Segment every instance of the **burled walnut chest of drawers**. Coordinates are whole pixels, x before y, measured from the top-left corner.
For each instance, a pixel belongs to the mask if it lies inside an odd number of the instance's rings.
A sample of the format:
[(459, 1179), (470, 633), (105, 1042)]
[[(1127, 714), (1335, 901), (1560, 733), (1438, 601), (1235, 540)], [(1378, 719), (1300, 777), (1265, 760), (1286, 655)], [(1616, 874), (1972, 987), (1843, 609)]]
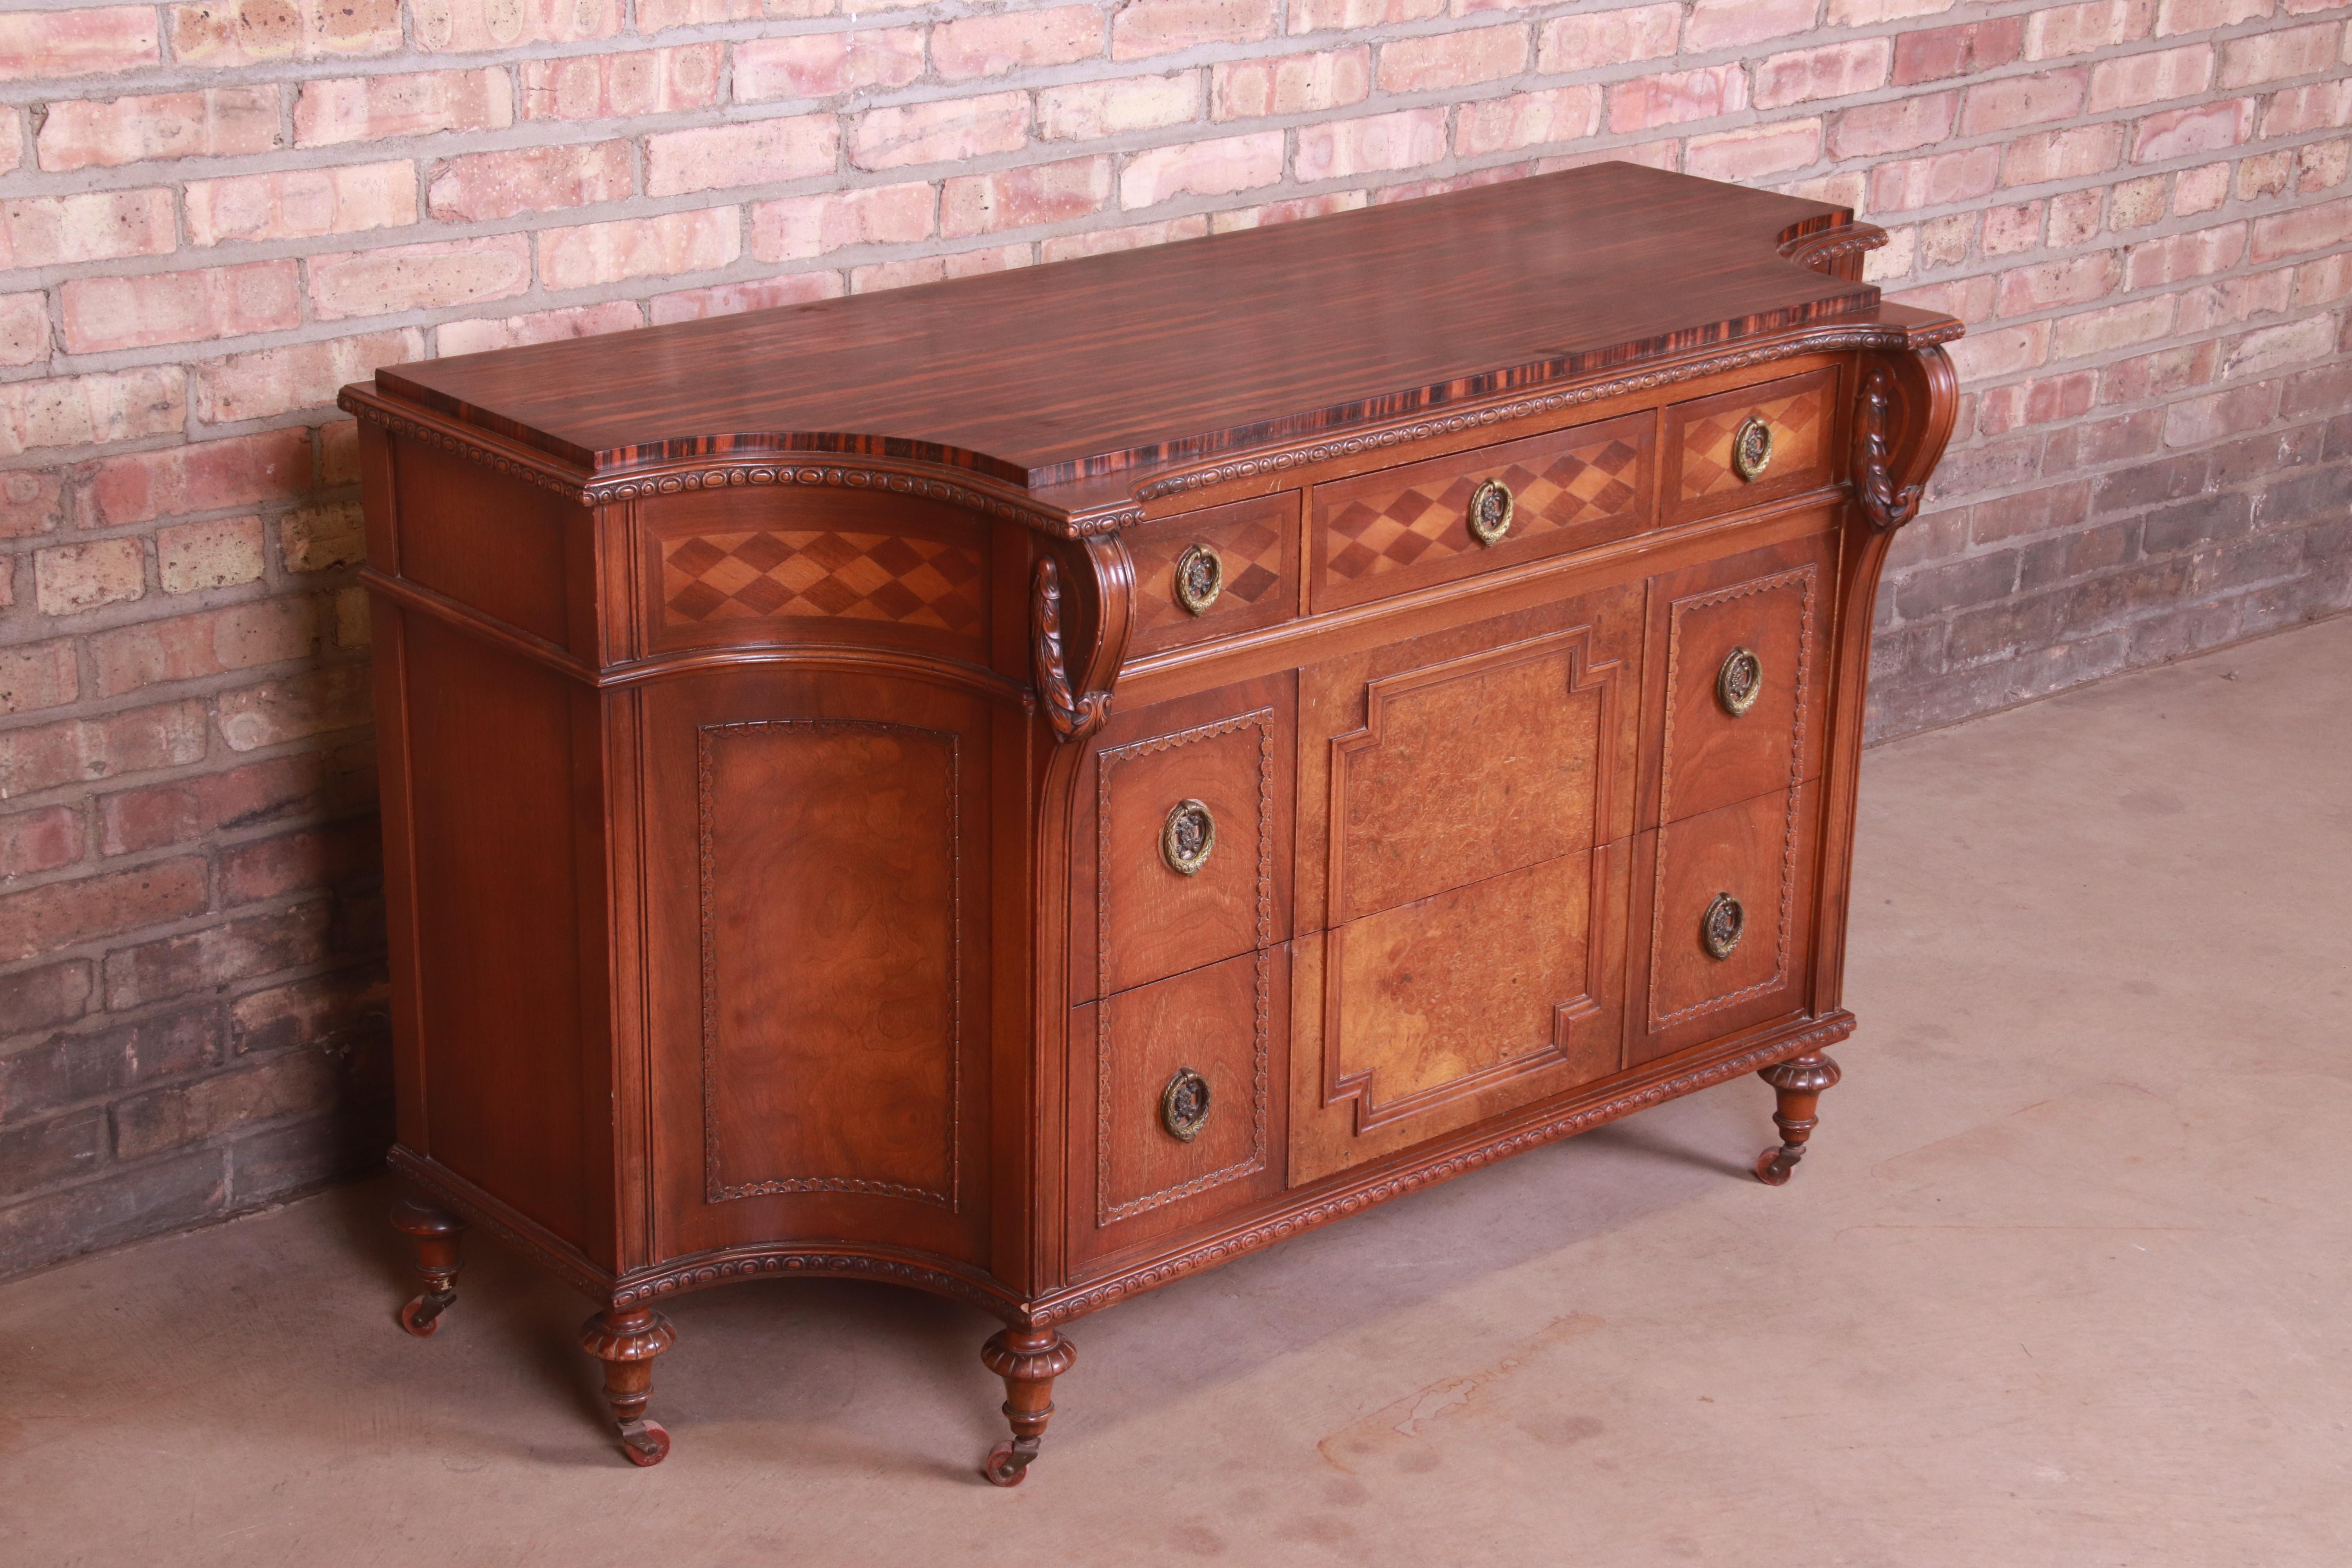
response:
[(985, 1472), (1011, 1485), (1036, 1454), (1076, 1317), (1390, 1197), (1718, 1081), (1761, 1071), (1781, 1131), (1757, 1173), (1786, 1181), (1837, 1071), (1850, 839), (1872, 605), (1889, 538), (1911, 516), (1956, 413), (1948, 318), (1881, 303), (1860, 262), (1884, 237), (1839, 208), (1623, 165), (1606, 165), (1244, 233), (900, 291), (389, 369), (341, 399), (361, 422), (377, 649), (404, 1204), (425, 1284), (401, 1321), (424, 1336), (453, 1300), (459, 1230), (480, 1225), (586, 1290), (624, 1454), (654, 1464), (670, 1438), (645, 1412), (668, 1295), (751, 1276), (864, 1276), (948, 1294), (1003, 1319), (982, 1360), (1005, 1382), (1011, 1432)]

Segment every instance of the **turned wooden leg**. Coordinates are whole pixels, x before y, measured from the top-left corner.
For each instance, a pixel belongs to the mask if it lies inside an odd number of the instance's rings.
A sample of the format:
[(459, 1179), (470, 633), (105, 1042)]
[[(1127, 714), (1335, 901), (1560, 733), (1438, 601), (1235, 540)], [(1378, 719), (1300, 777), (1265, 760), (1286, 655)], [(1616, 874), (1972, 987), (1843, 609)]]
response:
[(1804, 1152), (1806, 1143), (1818, 1122), (1815, 1111), (1820, 1095), (1841, 1080), (1841, 1069), (1825, 1053), (1807, 1053), (1760, 1070), (1759, 1075), (1775, 1089), (1779, 1104), (1773, 1118), (1784, 1139), (1777, 1149), (1768, 1149), (1759, 1155), (1755, 1167), (1758, 1177), (1768, 1184), (1785, 1184)]
[(1055, 1408), (1051, 1396), (1054, 1380), (1076, 1363), (1076, 1346), (1052, 1327), (1034, 1329), (1006, 1329), (988, 1339), (981, 1354), (985, 1367), (1003, 1380), (1008, 1395), (1002, 1407), (1010, 1423), (1013, 1438), (991, 1450), (982, 1473), (992, 1483), (1004, 1488), (1020, 1484), (1039, 1451), (1043, 1435)]
[(467, 1226), (459, 1217), (408, 1195), (397, 1204), (390, 1215), (394, 1226), (414, 1238), (423, 1292), (406, 1302), (397, 1312), (397, 1321), (405, 1331), (418, 1337), (429, 1337), (438, 1331), (440, 1314), (456, 1300), (455, 1280), (459, 1266), (459, 1239)]
[(646, 1419), (653, 1360), (674, 1343), (676, 1336), (668, 1319), (646, 1306), (608, 1309), (590, 1317), (580, 1331), (583, 1348), (605, 1364), (604, 1395), (613, 1409), (624, 1456), (640, 1467), (657, 1465), (670, 1450), (670, 1436), (660, 1424)]

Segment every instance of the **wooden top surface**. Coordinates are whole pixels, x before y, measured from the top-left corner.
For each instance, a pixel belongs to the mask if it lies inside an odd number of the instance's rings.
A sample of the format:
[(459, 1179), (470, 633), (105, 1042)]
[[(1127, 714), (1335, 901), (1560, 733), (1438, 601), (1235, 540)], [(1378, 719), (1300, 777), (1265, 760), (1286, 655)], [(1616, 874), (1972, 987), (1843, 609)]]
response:
[(379, 370), (376, 387), (605, 474), (654, 461), (789, 450), (892, 456), (958, 465), (1034, 488), (1175, 460), (1193, 460), (1807, 324), (1876, 312), (1880, 290), (1801, 267), (1776, 253), (1784, 239), (1849, 222), (1846, 209), (1617, 163), (1280, 226), (870, 295)]

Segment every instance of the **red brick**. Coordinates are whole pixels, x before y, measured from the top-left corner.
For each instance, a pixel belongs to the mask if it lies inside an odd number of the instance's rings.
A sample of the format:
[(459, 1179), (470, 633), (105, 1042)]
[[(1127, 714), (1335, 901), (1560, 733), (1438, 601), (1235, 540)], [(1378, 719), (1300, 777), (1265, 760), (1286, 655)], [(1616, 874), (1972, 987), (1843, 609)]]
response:
[(1683, 51), (1696, 52), (1749, 44), (1806, 32), (1813, 28), (1818, 0), (1696, 0), (1684, 30)]
[(1817, 118), (1759, 125), (1730, 132), (1691, 137), (1685, 154), (1685, 172), (1701, 177), (1738, 182), (1757, 181), (1812, 164), (1822, 157), (1822, 126)]
[(2050, 322), (2037, 321), (2018, 326), (1974, 332), (1951, 346), (1948, 351), (1964, 382), (1981, 382), (2000, 376), (2019, 374), (2040, 366), (2047, 357), (2050, 341)]
[(1538, 36), (1538, 69), (1547, 75), (1583, 70), (1673, 55), (1683, 12), (1679, 5), (1654, 5), (1565, 16), (1544, 23)]
[(136, 256), (165, 254), (177, 247), (170, 193), (158, 188), (47, 197), (26, 197), (0, 201), (0, 270), (69, 265)]
[(2019, 315), (2063, 307), (2080, 306), (2105, 297), (2115, 289), (2121, 269), (2115, 253), (2102, 251), (2015, 268), (2001, 275), (1999, 283), (1999, 312), (2003, 315)]
[(311, 466), (308, 432), (293, 429), (124, 455), (98, 462), (85, 479), (87, 500), (94, 523), (117, 527), (165, 516), (285, 499), (301, 492), (309, 485)]
[(370, 377), (378, 367), (425, 358), (424, 333), (414, 328), (263, 350), (210, 362), (197, 366), (196, 405), (199, 416), (207, 423), (220, 424), (270, 417), (299, 409), (331, 406), (341, 385)]
[(2088, 73), (2081, 69), (2067, 69), (1993, 80), (1969, 88), (1959, 120), (1960, 133), (1969, 135), (2008, 131), (2069, 118), (2081, 112), (2087, 98)]
[(527, 213), (625, 199), (635, 192), (630, 144), (621, 140), (603, 142), (514, 149), (462, 156), (436, 163), (431, 168), (426, 206), (434, 218), (448, 222), (484, 222)]
[[(738, 102), (804, 98), (814, 99), (903, 87), (921, 78), (924, 68), (924, 40), (922, 29), (908, 27), (806, 34), (738, 43), (734, 55), (733, 96)], [(1039, 13), (1023, 12), (983, 20), (1002, 24), (1022, 23)], [(1080, 6), (1091, 18), (1097, 39), (1100, 32), (1100, 12)]]
[(280, 145), (278, 92), (274, 86), (250, 86), (121, 99), (110, 101), (73, 100), (52, 102), (36, 142), (40, 168), (56, 173), (194, 156), (228, 156), (263, 153)]
[(1976, 75), (2020, 58), (2022, 49), (2024, 17), (2008, 16), (1940, 28), (1905, 33), (1895, 39), (1891, 80), (1897, 87)]
[(510, 234), (476, 239), (440, 241), (312, 257), (310, 263), (312, 308), (318, 319), (328, 321), (474, 304), (523, 293), (531, 285), (530, 240), (526, 234)]
[(2167, 447), (2178, 447), (2200, 446), (2264, 426), (2274, 416), (2280, 391), (2276, 383), (2260, 383), (2201, 397), (2175, 402), (2166, 412), (2164, 437)]
[(36, 363), (47, 358), (50, 351), (50, 329), (46, 293), (37, 290), (15, 294), (0, 294), (0, 365), (20, 365)]
[(1338, 212), (1358, 210), (1369, 204), (1363, 192), (1334, 192), (1314, 196), (1293, 198), (1258, 206), (1227, 210), (1212, 216), (1212, 232), (1223, 233), (1271, 226)]
[(2124, 130), (2120, 125), (2103, 123), (2032, 133), (2014, 139), (2005, 151), (2000, 184), (2013, 186), (2083, 178), (2114, 170), (2123, 160)]
[(636, 31), (647, 34), (676, 26), (724, 22), (805, 18), (831, 16), (839, 8), (835, 0), (638, 0), (636, 10)]
[(404, 46), (400, 0), (218, 0), (172, 5), (170, 25), (173, 58), (180, 63), (226, 67), (276, 60), (372, 56), (396, 52)]
[(1881, 164), (1870, 172), (1869, 208), (1874, 213), (1899, 212), (1971, 200), (1990, 195), (1998, 180), (2001, 148), (1989, 145), (1962, 151)]
[(173, 366), (157, 366), (109, 374), (95, 374), (0, 384), (0, 457), (13, 457), (36, 448), (80, 446), (177, 433), (184, 426), (187, 408), (184, 373)]
[(2111, 405), (2141, 402), (2172, 395), (2187, 388), (2210, 382), (2218, 367), (2218, 344), (2209, 342), (2159, 350), (2111, 363), (2101, 372), (2101, 402)]
[(654, 324), (704, 319), (751, 310), (769, 309), (840, 296), (845, 287), (839, 272), (800, 273), (740, 283), (718, 285), (656, 296), (648, 302)]
[(2174, 99), (2196, 97), (2206, 91), (2212, 80), (2213, 57), (2211, 47), (2202, 44), (2118, 58), (2100, 62), (2093, 68), (2088, 106), (2092, 112), (2140, 107)]
[(2258, 17), (2267, 17), (2273, 14), (2274, 0), (2159, 0), (2155, 33), (2158, 37), (2224, 27)]
[(1838, 159), (1875, 156), (1935, 144), (1949, 136), (1958, 104), (1958, 93), (1948, 91), (1918, 95), (1844, 110), (1832, 117), (1827, 142), (1831, 157)]
[[(641, 51), (524, 61), (521, 65), (521, 103), (525, 120), (566, 120), (619, 118), (705, 109), (716, 104), (723, 45), (713, 43)], [(753, 41), (738, 47), (749, 50)]]
[(1660, 73), (1613, 84), (1609, 88), (1609, 122), (1611, 131), (1621, 132), (1710, 118), (1747, 108), (1747, 78), (1738, 66), (1721, 66), (1686, 71)]
[[(205, 756), (208, 731), (204, 704), (197, 700), (124, 711), (92, 720), (78, 720), (0, 732), (0, 795), (18, 796), (61, 784), (197, 762)], [(0, 675), (0, 693), (8, 689), (9, 681)]]
[(356, 420), (345, 419), (329, 423), (317, 428), (320, 481), (326, 485), (354, 484), (360, 479)]
[(139, 5), (63, 11), (22, 11), (0, 15), (0, 80), (64, 78), (117, 72), (160, 63), (160, 44), (154, 8)]
[(198, 521), (159, 530), (156, 535), (159, 578), (164, 592), (173, 594), (194, 592), (259, 579), (265, 571), (259, 517), (249, 516)]
[(1893, 55), (1893, 42), (1885, 38), (1862, 38), (1770, 56), (1756, 68), (1754, 100), (1759, 109), (1772, 109), (1819, 99), (1839, 97), (1873, 90), (1887, 84)]
[(1972, 326), (1993, 316), (1998, 283), (1992, 275), (1980, 274), (1968, 278), (1948, 279), (1890, 291), (1886, 297), (1897, 304), (1940, 311)]
[(831, 115), (807, 115), (684, 131), (652, 136), (646, 141), (647, 195), (664, 196), (729, 187), (754, 185), (835, 172), (840, 145), (837, 119)]
[(339, 1077), (334, 1060), (320, 1053), (300, 1052), (123, 1099), (110, 1108), (117, 1156), (128, 1160), (142, 1159), (214, 1137), (243, 1126), (282, 1119), (324, 1115), (338, 1103)]
[(2244, 255), (2248, 234), (2247, 225), (2238, 222), (2158, 239), (2130, 247), (2126, 287), (2134, 289), (2169, 285), (2222, 271), (2236, 265)]
[(351, 821), (300, 830), (279, 837), (226, 847), (220, 851), (222, 903), (226, 908), (306, 889), (330, 887), (381, 874), (381, 834), (376, 818), (372, 816)]
[(291, 170), (188, 183), (184, 195), (189, 241), (194, 246), (210, 246), (229, 241), (295, 238), (413, 224), (417, 218), (415, 168), (406, 160), (320, 169)]
[(1040, 260), (1049, 262), (1118, 252), (1134, 248), (1205, 236), (1209, 231), (1209, 219), (1203, 215), (1194, 215), (1184, 217), (1112, 229), (1093, 229), (1039, 242)]
[(1588, 84), (1465, 103), (1457, 111), (1454, 149), (1458, 156), (1468, 157), (1585, 138), (1598, 132), (1602, 110), (1602, 90), (1597, 84)]
[(2137, 163), (2165, 161), (2230, 147), (2248, 139), (2253, 132), (2256, 105), (2252, 99), (2234, 99), (2160, 112), (2139, 121), (2134, 128), (2131, 158)]
[(2169, 296), (2159, 296), (2057, 318), (2052, 342), (2054, 353), (2063, 359), (2100, 354), (2166, 336), (2174, 330), (2176, 301)]
[(1301, 127), (1297, 132), (1296, 175), (1303, 182), (1423, 166), (1439, 162), (1447, 154), (1444, 110), (1436, 107)]
[(2326, 71), (2338, 62), (2345, 29), (2340, 23), (2328, 23), (2303, 27), (2257, 33), (2221, 43), (2218, 85), (2226, 89), (2261, 84), (2287, 78)]
[(981, 155), (1021, 150), (1028, 141), (1029, 99), (1024, 93), (1003, 93), (866, 111), (856, 119), (852, 140), (852, 162), (861, 168), (878, 170), (936, 163), (952, 163)]
[(329, 928), (331, 906), (323, 900), (284, 910), (256, 914), (192, 932), (116, 950), (104, 960), (104, 1004), (109, 1010), (121, 1011), (173, 1000), (270, 973), (322, 963), (330, 956)]
[[(81, 815), (69, 805), (54, 805), (0, 816), (0, 879), (51, 871), (82, 858), (84, 835)], [(0, 1033), (14, 1032), (13, 1023), (0, 1023)]]
[(1889, 21), (1942, 14), (1954, 8), (1958, 0), (1829, 0), (1826, 14), (1826, 24), (1832, 27), (1869, 26)]
[(1381, 46), (1376, 82), (1383, 92), (1406, 93), (1447, 89), (1517, 74), (1528, 67), (1528, 35), (1523, 26), (1508, 25), (1392, 40)]
[(1353, 104), (1368, 98), (1370, 86), (1370, 50), (1359, 47), (1328, 52), (1220, 63), (1213, 68), (1211, 80), (1211, 118), (1217, 121), (1313, 112)]
[[(1253, 42), (1272, 37), (1276, 27), (1276, 9), (1272, 0), (1131, 0), (1114, 16), (1111, 31), (1111, 58), (1121, 60), (1134, 59), (1206, 45)], [(1308, 30), (1294, 22), (1293, 31)]]
[(2266, 376), (2329, 358), (2336, 347), (2338, 325), (2332, 318), (2323, 315), (2248, 332), (2229, 346), (2222, 362), (2221, 374), (2226, 380)]
[(341, 666), (289, 676), (222, 694), (216, 700), (221, 734), (232, 750), (243, 752), (364, 724), (369, 719), (372, 689), (367, 666)]
[[(1981, 396), (1978, 429), (1987, 437), (1999, 437), (2013, 429), (2044, 426), (2081, 416), (2094, 405), (2096, 374), (2087, 371), (2038, 378), (1987, 390)], [(1979, 533), (1979, 542), (1990, 542), (1986, 535)]]
[(761, 204), (751, 208), (751, 248), (756, 259), (770, 262), (805, 258), (856, 245), (918, 242), (931, 237), (938, 193), (928, 182), (853, 189)]
[(301, 324), (299, 268), (287, 258), (201, 270), (68, 279), (59, 289), (66, 345), (73, 353), (95, 353), (287, 330)]
[(852, 293), (866, 293), (958, 278), (971, 277), (1027, 266), (1034, 261), (1034, 247), (1024, 243), (987, 247), (941, 256), (918, 257), (854, 268), (849, 275)]
[(0, 1121), (19, 1121), (62, 1105), (122, 1090), (140, 1083), (196, 1071), (221, 1060), (223, 1041), (217, 1007), (203, 1007), (93, 1031), (52, 1037), (43, 1047), (0, 1058)]
[(53, 470), (17, 469), (0, 472), (0, 539), (25, 537), (54, 531), (62, 521), (64, 507), (64, 477)]
[(114, 855), (157, 847), (226, 829), (240, 829), (307, 816), (351, 814), (376, 799), (373, 749), (362, 746), (264, 760), (222, 772), (109, 795), (100, 800), (100, 844), (102, 854)]
[[(306, 574), (359, 563), (365, 557), (364, 528), (359, 502), (339, 501), (299, 509), (278, 518), (282, 558), (289, 573)], [(629, 316), (634, 326), (635, 318), (633, 309)]]
[[(1129, 132), (1162, 128), (1196, 119), (1199, 111), (1199, 72), (1185, 71), (1166, 77), (1128, 78), (1042, 89), (1036, 93), (1038, 135), (1047, 140), (1091, 139)], [(1369, 78), (1369, 50), (1352, 51), (1361, 58), (1358, 74)], [(1217, 68), (1220, 71), (1243, 68), (1238, 65)]]
[[(81, 1016), (94, 989), (91, 966), (86, 960), (72, 960), (0, 976), (0, 1034), (26, 1034), (68, 1023)], [(0, 1118), (5, 1118), (10, 1107), (4, 1089), (0, 1089)], [(6, 1069), (0, 1067), (0, 1082), (5, 1082)]]
[(257, 601), (169, 619), (142, 623), (93, 635), (89, 640), (99, 696), (117, 695), (160, 683), (204, 678), (238, 669), (310, 657), (318, 650), (317, 605), (310, 596), (292, 596)]
[[(61, 638), (53, 641), (0, 646), (0, 715), (37, 710), (74, 702), (79, 692), (72, 641)], [(0, 793), (25, 794), (19, 787)], [(27, 731), (14, 731), (11, 738)]]
[[(931, 64), (944, 80), (960, 80), (1000, 75), (1017, 69), (1056, 65), (1097, 58), (1104, 52), (1103, 10), (1094, 5), (1076, 5), (943, 21), (933, 26), (930, 36)], [(920, 71), (921, 47), (919, 35), (911, 49), (917, 76)]]
[(1280, 182), (1283, 174), (1284, 137), (1281, 132), (1265, 132), (1160, 147), (1130, 155), (1120, 178), (1120, 205), (1131, 210), (1185, 195), (1220, 195)]
[(143, 549), (137, 538), (112, 538), (59, 546), (39, 552), (37, 560), (37, 605), (43, 615), (57, 617), (110, 604), (135, 600), (144, 595)]
[(612, 37), (621, 30), (620, 0), (410, 0), (413, 38), (420, 49), (443, 52), (480, 52), (537, 43), (587, 42)]
[(2154, 22), (2157, 0), (2089, 0), (2085, 3), (2055, 6), (2027, 15), (2024, 58), (2042, 60), (2085, 55), (2110, 46), (2148, 37)]
[(2252, 227), (2251, 259), (2260, 264), (2297, 254), (2331, 248), (2352, 239), (2352, 199), (2341, 199), (2256, 218)]
[[(1023, 166), (985, 174), (952, 178), (944, 183), (940, 198), (940, 227), (942, 237), (963, 237), (1006, 229), (1066, 221), (1093, 215), (1108, 205), (1112, 193), (1112, 161), (1107, 156)], [(1274, 154), (1275, 168), (1280, 170), (1279, 149)]]
[(230, 1010), (231, 1039), (235, 1052), (241, 1056), (279, 1052), (325, 1044), (385, 1011), (389, 988), (382, 973), (372, 969), (314, 976), (239, 999)]
[(2263, 118), (2262, 135), (2270, 139), (2352, 124), (2352, 76), (2298, 88), (2283, 89), (2270, 95), (2269, 107)]
[(293, 110), (296, 146), (313, 147), (388, 140), (442, 132), (504, 129), (513, 121), (512, 89), (503, 68), (491, 68), (360, 78), (315, 79), (304, 82)]
[(1426, 19), (1445, 14), (1447, 0), (1289, 0), (1287, 30), (1292, 36), (1335, 29), (1353, 31), (1400, 22)]
[(566, 289), (646, 277), (670, 277), (724, 267), (734, 261), (740, 251), (740, 209), (724, 207), (676, 212), (655, 217), (541, 231), (539, 237), (541, 275), (550, 289)]
[(62, 881), (0, 898), (0, 962), (12, 962), (66, 948), (96, 938), (180, 919), (202, 912), (207, 906), (205, 860), (190, 856), (122, 871)]
[(535, 312), (502, 319), (478, 319), (444, 323), (435, 331), (438, 356), (463, 354), (631, 330), (645, 324), (639, 305), (632, 300), (615, 300), (600, 304)]

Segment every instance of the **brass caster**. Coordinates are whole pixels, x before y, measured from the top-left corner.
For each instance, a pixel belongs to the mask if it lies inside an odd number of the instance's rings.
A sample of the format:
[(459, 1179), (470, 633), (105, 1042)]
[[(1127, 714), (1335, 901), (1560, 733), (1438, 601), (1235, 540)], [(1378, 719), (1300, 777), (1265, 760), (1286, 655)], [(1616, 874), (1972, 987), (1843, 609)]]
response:
[(990, 1451), (981, 1473), (992, 1485), (1008, 1488), (1020, 1485), (1025, 1479), (1029, 1466), (1037, 1457), (1041, 1445), (1040, 1437), (1014, 1438), (998, 1445)]
[(668, 1454), (671, 1445), (670, 1436), (659, 1423), (649, 1420), (639, 1420), (621, 1424), (618, 1433), (623, 1453), (635, 1466), (648, 1467), (659, 1464)]

